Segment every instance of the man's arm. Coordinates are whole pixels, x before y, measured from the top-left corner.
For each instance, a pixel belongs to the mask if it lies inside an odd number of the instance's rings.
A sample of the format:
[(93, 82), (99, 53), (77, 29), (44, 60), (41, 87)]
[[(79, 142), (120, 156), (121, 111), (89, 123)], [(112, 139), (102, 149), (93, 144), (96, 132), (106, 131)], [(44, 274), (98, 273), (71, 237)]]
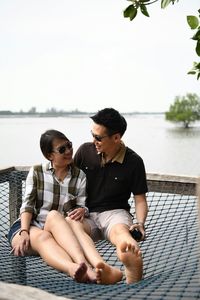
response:
[(137, 223), (139, 223), (140, 225), (140, 223), (144, 225), (145, 222), (147, 217), (148, 211), (148, 207), (146, 199), (146, 195), (144, 194), (140, 194), (142, 195), (136, 195), (134, 196), (135, 202), (135, 208)]
[(130, 230), (132, 231), (135, 229), (139, 230), (142, 234), (142, 240), (146, 239), (145, 238), (145, 229), (144, 225), (147, 217), (148, 211), (148, 207), (146, 199), (146, 195), (144, 194), (139, 194), (141, 195), (136, 195), (134, 196), (135, 202), (135, 206), (136, 220), (135, 224), (131, 226)]

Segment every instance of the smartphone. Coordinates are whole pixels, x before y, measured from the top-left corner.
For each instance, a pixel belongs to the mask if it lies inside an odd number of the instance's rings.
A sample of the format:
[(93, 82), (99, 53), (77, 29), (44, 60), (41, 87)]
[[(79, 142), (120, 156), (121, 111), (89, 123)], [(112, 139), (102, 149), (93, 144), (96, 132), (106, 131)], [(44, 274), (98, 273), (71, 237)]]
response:
[(134, 239), (139, 242), (141, 240), (142, 236), (142, 233), (137, 229), (132, 230), (134, 231), (130, 231), (131, 234)]

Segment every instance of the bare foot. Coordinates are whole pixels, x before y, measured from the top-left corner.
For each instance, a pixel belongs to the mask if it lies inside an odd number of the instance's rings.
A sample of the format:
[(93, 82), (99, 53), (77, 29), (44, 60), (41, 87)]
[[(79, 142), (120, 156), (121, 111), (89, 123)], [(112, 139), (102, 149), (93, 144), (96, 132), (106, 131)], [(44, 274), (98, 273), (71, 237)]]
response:
[(79, 265), (77, 265), (78, 267), (72, 271), (74, 272), (72, 276), (71, 277), (76, 281), (80, 283), (96, 283), (96, 275), (94, 271), (83, 262)]
[(124, 242), (120, 245), (120, 249), (117, 250), (118, 257), (125, 267), (126, 283), (128, 284), (137, 282), (141, 280), (142, 278), (143, 263), (142, 260), (141, 251), (134, 247), (134, 245), (130, 243)]
[(88, 283), (97, 283), (96, 274), (96, 272), (92, 269), (91, 268), (89, 265), (87, 271), (88, 279), (89, 279)]
[(123, 276), (122, 272), (118, 269), (114, 267), (108, 265), (103, 262), (99, 262), (96, 267), (96, 279), (98, 284), (112, 284), (116, 283), (121, 280), (122, 280), (122, 276)]
[(85, 263), (81, 263), (77, 269), (76, 270), (73, 276), (73, 279), (78, 282), (82, 282), (82, 283), (87, 281), (87, 267)]

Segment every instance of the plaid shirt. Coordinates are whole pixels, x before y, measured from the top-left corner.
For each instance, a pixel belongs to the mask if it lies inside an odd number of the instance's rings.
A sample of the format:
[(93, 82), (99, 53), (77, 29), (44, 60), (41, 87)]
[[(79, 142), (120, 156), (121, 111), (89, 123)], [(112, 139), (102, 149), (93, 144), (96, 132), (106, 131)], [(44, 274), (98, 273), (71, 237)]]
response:
[(56, 177), (53, 169), (50, 162), (49, 163), (31, 167), (26, 180), (26, 186), (24, 198), (20, 210), (20, 214), (24, 212), (28, 212), (33, 213), (33, 219), (32, 223), (37, 226), (43, 228), (48, 212), (52, 210), (56, 210), (64, 215), (64, 205), (72, 199), (76, 198), (76, 204), (80, 206), (85, 207), (86, 194), (86, 177), (83, 171), (78, 172), (78, 174), (74, 174), (75, 170), (73, 166), (71, 166), (68, 173), (63, 182), (60, 182)]

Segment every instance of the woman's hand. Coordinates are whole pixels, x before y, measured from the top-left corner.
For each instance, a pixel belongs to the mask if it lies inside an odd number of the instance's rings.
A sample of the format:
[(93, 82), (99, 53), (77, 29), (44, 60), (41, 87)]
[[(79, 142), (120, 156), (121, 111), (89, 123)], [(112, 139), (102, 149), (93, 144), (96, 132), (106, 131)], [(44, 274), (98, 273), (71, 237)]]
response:
[(15, 256), (24, 256), (28, 250), (30, 243), (30, 237), (28, 232), (24, 231), (23, 230), (19, 236), (19, 234), (18, 232), (19, 237), (18, 238), (18, 243), (14, 246), (12, 251)]
[(83, 221), (85, 214), (86, 211), (84, 207), (80, 207), (75, 209), (74, 210), (69, 212), (68, 214), (68, 218), (69, 216), (72, 220), (79, 221)]

